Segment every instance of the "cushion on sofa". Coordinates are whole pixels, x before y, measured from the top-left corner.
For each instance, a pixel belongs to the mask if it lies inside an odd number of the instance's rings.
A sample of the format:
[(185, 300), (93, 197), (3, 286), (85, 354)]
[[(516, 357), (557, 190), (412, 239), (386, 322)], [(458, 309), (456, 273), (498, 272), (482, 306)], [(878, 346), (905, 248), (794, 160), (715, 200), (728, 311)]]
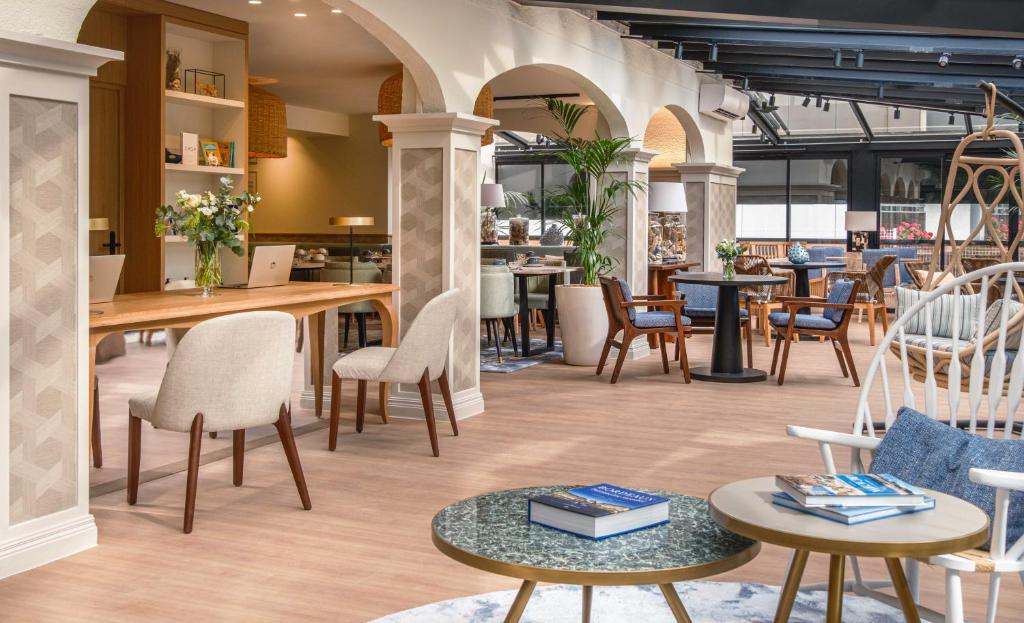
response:
[[(966, 342), (973, 337), (978, 310), (982, 300), (980, 293), (973, 295), (963, 294), (959, 296), (940, 296), (931, 303), (932, 336), (951, 338), (953, 334), (953, 317), (955, 305), (960, 304), (960, 326), (958, 338)], [(908, 309), (930, 293), (906, 288), (896, 287), (896, 318), (902, 317)], [(926, 317), (924, 309), (904, 324), (904, 333), (926, 335)]]
[[(1024, 473), (1024, 440), (990, 439), (961, 430), (927, 416), (907, 407), (902, 407), (890, 429), (886, 432), (874, 455), (870, 468), (870, 472), (891, 474), (911, 484), (950, 494), (976, 505), (988, 514), (991, 522), (994, 518), (995, 488), (972, 482), (969, 478), (970, 468), (981, 468)], [(1024, 532), (1024, 492), (1012, 491), (1010, 495), (1007, 535), (1007, 542), (1013, 544)]]

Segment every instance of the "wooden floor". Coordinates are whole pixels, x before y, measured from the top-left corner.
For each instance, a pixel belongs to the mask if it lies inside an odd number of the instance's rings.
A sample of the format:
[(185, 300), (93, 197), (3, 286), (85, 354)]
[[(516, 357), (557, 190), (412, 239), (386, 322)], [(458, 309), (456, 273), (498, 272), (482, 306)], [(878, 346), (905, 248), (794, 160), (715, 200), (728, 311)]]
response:
[[(482, 375), (487, 413), (460, 423), (461, 436), (455, 439), (441, 422), (441, 458), (431, 458), (424, 423), (398, 420), (383, 426), (372, 416), (362, 436), (353, 433), (352, 400), (346, 400), (342, 435), (337, 453), (326, 451), (326, 430), (299, 436), (298, 443), (313, 503), (313, 511), (302, 511), (279, 443), (247, 451), (244, 487), (231, 486), (231, 460), (216, 461), (201, 468), (194, 533), (185, 536), (180, 530), (185, 483), (181, 472), (141, 486), (139, 506), (127, 507), (122, 490), (92, 500), (101, 538), (98, 548), (0, 582), (1, 621), (365, 621), (388, 613), (447, 598), (517, 587), (517, 581), (467, 568), (438, 553), (430, 543), (430, 518), (443, 505), (488, 490), (540, 484), (612, 482), (624, 485), (666, 488), (701, 496), (731, 480), (768, 474), (821, 470), (817, 448), (785, 437), (784, 424), (794, 423), (848, 430), (858, 391), (841, 375), (830, 347), (813, 341), (795, 345), (785, 387), (772, 382), (752, 385), (682, 384), (678, 371), (663, 376), (658, 356), (627, 363), (618, 385), (611, 386), (587, 369), (548, 363), (508, 375)], [(781, 584), (788, 553), (767, 545), (753, 562), (719, 578)], [(1016, 577), (1004, 578), (1000, 622), (1021, 621), (1024, 591)], [(977, 576), (965, 579), (968, 617), (981, 618), (986, 589)], [(923, 602), (942, 609), (941, 573), (927, 568), (923, 574)], [(852, 324), (854, 352), (863, 373), (871, 353), (865, 325)], [(701, 336), (688, 341), (693, 365), (707, 360), (711, 337)], [(804, 582), (825, 580), (825, 560), (812, 556)], [(755, 345), (755, 365), (770, 366), (770, 349)], [(154, 379), (124, 378), (123, 383), (152, 383)], [(880, 578), (883, 569), (872, 561), (867, 568)], [(131, 358), (163, 356), (133, 352)]]

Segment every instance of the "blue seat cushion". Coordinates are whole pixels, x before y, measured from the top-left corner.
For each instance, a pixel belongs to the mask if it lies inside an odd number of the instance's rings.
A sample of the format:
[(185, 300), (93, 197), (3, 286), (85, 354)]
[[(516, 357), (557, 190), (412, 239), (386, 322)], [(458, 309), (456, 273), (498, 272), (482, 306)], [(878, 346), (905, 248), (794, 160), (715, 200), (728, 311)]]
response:
[[(994, 521), (995, 488), (973, 482), (968, 478), (971, 467), (1024, 473), (1024, 441), (1011, 439), (993, 439), (963, 431), (903, 406), (875, 452), (870, 472), (891, 474), (911, 484), (939, 491), (965, 500), (979, 507)], [(1007, 531), (1007, 544), (1013, 544), (1024, 532), (1024, 492), (1010, 491)]]
[[(664, 311), (635, 312), (635, 318), (632, 323), (638, 328), (676, 328), (674, 312)], [(684, 316), (681, 318), (683, 326), (690, 326), (691, 320)]]
[[(716, 308), (711, 308), (695, 307), (686, 306), (683, 312), (685, 315), (695, 318), (714, 318), (716, 315)], [(740, 317), (745, 318), (749, 315), (747, 309), (740, 309)]]
[[(831, 320), (822, 316), (810, 314), (796, 314), (796, 319), (794, 324), (795, 328), (828, 330), (835, 329), (838, 325)], [(790, 314), (787, 312), (774, 312), (768, 315), (769, 322), (774, 326), (782, 328), (789, 326)]]
[[(826, 300), (827, 303), (836, 304), (850, 304), (854, 302), (852, 297), (855, 281), (842, 279), (835, 282)], [(822, 315), (836, 324), (841, 323), (845, 312), (843, 309), (829, 308), (824, 308)]]

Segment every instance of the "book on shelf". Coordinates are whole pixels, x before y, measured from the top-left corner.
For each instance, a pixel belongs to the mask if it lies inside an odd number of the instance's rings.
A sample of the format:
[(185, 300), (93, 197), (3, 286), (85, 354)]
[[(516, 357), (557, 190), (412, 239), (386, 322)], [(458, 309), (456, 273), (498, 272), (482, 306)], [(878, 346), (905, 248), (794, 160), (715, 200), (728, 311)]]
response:
[(234, 141), (229, 142), (225, 141), (218, 141), (218, 148), (220, 156), (221, 166), (234, 168), (235, 156)]
[(805, 507), (785, 492), (774, 492), (772, 500), (774, 504), (848, 525), (854, 525), (895, 516), (935, 509), (935, 499), (927, 496), (922, 504), (911, 506), (859, 506), (845, 507), (835, 506)]
[(663, 497), (606, 484), (576, 488), (532, 497), (529, 501), (528, 518), (530, 522), (594, 540), (599, 540), (667, 523), (669, 519), (669, 500)]
[(816, 474), (792, 476), (776, 475), (776, 484), (779, 488), (805, 507), (836, 506), (913, 506), (922, 504), (926, 497), (923, 491), (891, 475), (885, 474)]

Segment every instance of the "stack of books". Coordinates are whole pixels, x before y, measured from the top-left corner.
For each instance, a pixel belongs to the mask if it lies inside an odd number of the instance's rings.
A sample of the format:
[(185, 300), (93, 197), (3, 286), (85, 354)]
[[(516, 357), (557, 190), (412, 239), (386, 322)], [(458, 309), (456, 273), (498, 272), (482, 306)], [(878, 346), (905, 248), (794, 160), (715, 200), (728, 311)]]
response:
[(529, 501), (528, 517), (530, 522), (594, 540), (598, 540), (668, 523), (669, 519), (669, 502), (667, 498), (606, 484), (577, 488), (532, 497)]
[(925, 495), (922, 490), (888, 474), (821, 474), (817, 475), (785, 476), (776, 475), (776, 484), (781, 491), (773, 493), (773, 503), (785, 507), (849, 525), (933, 509), (935, 505), (935, 499)]

